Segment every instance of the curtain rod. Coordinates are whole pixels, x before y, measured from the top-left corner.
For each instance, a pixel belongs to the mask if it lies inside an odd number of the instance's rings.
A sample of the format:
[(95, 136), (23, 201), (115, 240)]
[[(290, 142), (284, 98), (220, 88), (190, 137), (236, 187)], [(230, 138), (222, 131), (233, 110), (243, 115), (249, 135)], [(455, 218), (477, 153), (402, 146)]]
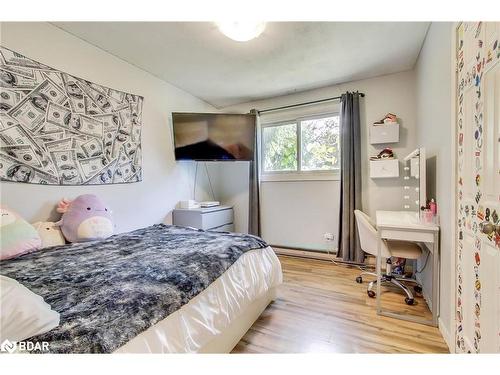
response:
[[(258, 115), (259, 114), (274, 111), (291, 108), (301, 106), (309, 105), (319, 103), (341, 99), (341, 96), (335, 96), (337, 97), (333, 97), (306, 102), (295, 104), (284, 106), (272, 108), (261, 110), (257, 110)], [(358, 93), (362, 98), (366, 95), (363, 93)]]

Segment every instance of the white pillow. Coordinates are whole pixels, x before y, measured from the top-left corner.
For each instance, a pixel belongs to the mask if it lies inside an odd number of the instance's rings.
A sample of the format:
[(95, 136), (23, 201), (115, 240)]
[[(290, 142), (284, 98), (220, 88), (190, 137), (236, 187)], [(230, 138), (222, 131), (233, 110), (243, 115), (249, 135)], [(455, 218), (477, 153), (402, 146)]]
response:
[(47, 247), (63, 245), (65, 244), (65, 240), (63, 236), (62, 232), (59, 226), (55, 225), (57, 223), (51, 222), (38, 222), (31, 224), (37, 231), (41, 239), (42, 243), (41, 249)]
[(21, 341), (36, 335), (44, 333), (58, 326), (60, 319), (60, 315), (55, 311), (44, 301), (42, 297), (34, 293), (24, 286), (13, 279), (0, 275), (0, 343), (7, 339), (11, 341)]

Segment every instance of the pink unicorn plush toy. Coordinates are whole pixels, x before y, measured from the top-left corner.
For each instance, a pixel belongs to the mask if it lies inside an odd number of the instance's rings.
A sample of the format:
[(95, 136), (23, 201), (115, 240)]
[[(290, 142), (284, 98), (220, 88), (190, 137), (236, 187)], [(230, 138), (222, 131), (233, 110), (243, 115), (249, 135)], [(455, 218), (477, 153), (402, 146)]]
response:
[(63, 234), (67, 241), (72, 242), (82, 242), (103, 239), (112, 235), (114, 226), (111, 211), (96, 195), (89, 194), (79, 196), (73, 200), (63, 199), (58, 203), (57, 211), (63, 214), (61, 220), (55, 224), (60, 226)]

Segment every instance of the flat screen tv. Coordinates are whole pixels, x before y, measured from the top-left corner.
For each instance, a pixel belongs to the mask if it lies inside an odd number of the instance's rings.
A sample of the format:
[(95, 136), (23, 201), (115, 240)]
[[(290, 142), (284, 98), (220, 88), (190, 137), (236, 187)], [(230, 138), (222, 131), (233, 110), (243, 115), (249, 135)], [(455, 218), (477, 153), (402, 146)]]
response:
[(248, 161), (253, 160), (254, 156), (256, 121), (255, 115), (243, 114), (184, 113), (172, 112), (175, 154), (176, 160), (215, 161)]

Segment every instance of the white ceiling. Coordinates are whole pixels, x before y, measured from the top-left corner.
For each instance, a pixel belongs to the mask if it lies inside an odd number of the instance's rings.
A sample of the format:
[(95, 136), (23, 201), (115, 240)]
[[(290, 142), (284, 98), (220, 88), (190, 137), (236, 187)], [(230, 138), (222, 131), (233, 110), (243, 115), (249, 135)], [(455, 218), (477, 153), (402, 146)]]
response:
[(219, 108), (235, 104), (361, 79), (408, 70), (413, 68), (424, 40), (429, 24), (416, 22), (397, 23), (318, 22), (270, 22), (261, 36), (248, 42), (235, 42), (222, 35), (214, 23), (204, 22), (56, 22), (55, 25), (133, 64)]

